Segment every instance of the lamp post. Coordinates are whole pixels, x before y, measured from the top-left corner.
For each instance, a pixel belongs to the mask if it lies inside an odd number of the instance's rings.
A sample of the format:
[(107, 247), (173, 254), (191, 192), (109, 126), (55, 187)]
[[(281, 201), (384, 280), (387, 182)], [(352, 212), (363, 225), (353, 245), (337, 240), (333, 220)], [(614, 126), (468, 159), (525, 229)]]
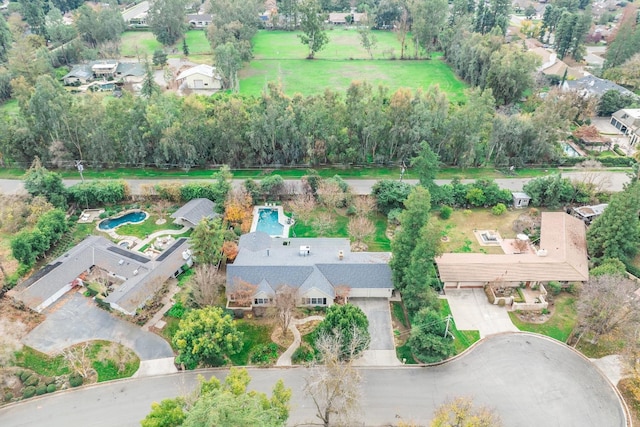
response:
[(82, 182), (84, 183), (83, 172), (84, 168), (82, 164), (82, 160), (77, 160), (75, 163), (76, 166), (79, 173), (81, 177)]

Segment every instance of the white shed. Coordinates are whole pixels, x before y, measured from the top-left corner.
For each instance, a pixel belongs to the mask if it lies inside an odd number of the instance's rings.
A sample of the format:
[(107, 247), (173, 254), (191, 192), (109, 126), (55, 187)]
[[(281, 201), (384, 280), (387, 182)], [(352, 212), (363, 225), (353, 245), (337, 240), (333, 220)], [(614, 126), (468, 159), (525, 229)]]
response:
[(222, 79), (215, 67), (204, 64), (200, 64), (184, 71), (177, 76), (177, 81), (179, 86), (191, 89), (206, 90), (218, 90), (222, 88)]

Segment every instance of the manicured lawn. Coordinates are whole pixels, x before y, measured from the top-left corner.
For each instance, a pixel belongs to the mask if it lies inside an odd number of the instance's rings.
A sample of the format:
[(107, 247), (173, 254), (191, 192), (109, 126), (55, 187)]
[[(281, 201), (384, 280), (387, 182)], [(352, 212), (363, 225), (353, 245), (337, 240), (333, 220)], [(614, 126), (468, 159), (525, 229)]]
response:
[(515, 238), (515, 233), (512, 229), (513, 222), (521, 214), (527, 212), (523, 210), (506, 211), (503, 215), (497, 216), (493, 215), (490, 209), (474, 209), (469, 213), (464, 214), (464, 210), (459, 209), (454, 211), (449, 219), (443, 220), (434, 212), (432, 217), (436, 225), (449, 240), (441, 243), (443, 252), (468, 252), (479, 253), (500, 254), (504, 253), (499, 246), (481, 246), (474, 234), (474, 230), (498, 230), (502, 238)]
[[(211, 55), (212, 53), (211, 44), (210, 46), (209, 42), (206, 37), (206, 32), (202, 30), (191, 30), (186, 32), (186, 40), (189, 50), (189, 58), (191, 58), (191, 55)], [(180, 53), (182, 53), (182, 39), (176, 43), (175, 48), (179, 50)]]
[(249, 357), (254, 347), (261, 344), (267, 344), (271, 342), (272, 327), (264, 324), (259, 324), (253, 321), (247, 320), (238, 320), (236, 324), (239, 331), (243, 332), (244, 335), (243, 340), (244, 344), (242, 350), (229, 358), (235, 366), (246, 366), (249, 361)]
[(515, 313), (511, 312), (509, 314), (512, 321), (516, 327), (522, 331), (533, 332), (548, 336), (556, 339), (562, 342), (566, 342), (574, 328), (576, 323), (576, 318), (575, 297), (568, 294), (561, 294), (555, 298), (555, 306), (553, 314), (547, 322), (541, 324), (527, 323), (520, 320)]
[(239, 73), (240, 81), (240, 94), (259, 95), (270, 81), (279, 81), (285, 93), (291, 95), (298, 93), (309, 95), (322, 93), (327, 88), (340, 92), (345, 92), (353, 81), (368, 81), (374, 88), (379, 85), (383, 85), (394, 91), (401, 87), (415, 89), (425, 89), (437, 83), (453, 102), (463, 101), (466, 85), (457, 79), (446, 63), (440, 59), (415, 61), (367, 60), (322, 60), (269, 59), (267, 60), (253, 60)]
[(152, 32), (148, 31), (126, 31), (122, 34), (120, 51), (122, 56), (127, 57), (140, 57), (141, 61), (146, 54), (150, 61), (155, 50), (163, 48), (162, 44), (158, 42)]
[[(255, 60), (272, 59), (305, 59), (308, 53), (307, 47), (301, 43), (298, 36), (302, 32), (276, 31), (263, 30), (258, 32), (252, 41)], [(371, 59), (370, 54), (360, 45), (360, 37), (356, 30), (350, 29), (336, 29), (327, 32), (330, 40), (326, 47), (314, 56), (318, 59), (329, 59), (333, 60), (344, 59)], [(372, 51), (374, 59), (389, 59), (395, 57), (400, 58), (400, 43), (393, 32), (387, 31), (372, 31), (377, 40), (377, 45)], [(407, 55), (413, 55), (413, 48), (410, 42), (407, 48)]]
[(401, 302), (396, 301), (394, 301), (390, 304), (392, 304), (392, 311), (393, 317), (405, 327), (408, 327), (404, 313), (403, 307)]
[(178, 230), (183, 227), (175, 224), (170, 220), (163, 224), (159, 225), (155, 224), (158, 217), (152, 214), (143, 222), (138, 224), (126, 224), (121, 226), (116, 229), (117, 233), (122, 236), (135, 236), (141, 238), (145, 238), (146, 236), (158, 231), (165, 230)]

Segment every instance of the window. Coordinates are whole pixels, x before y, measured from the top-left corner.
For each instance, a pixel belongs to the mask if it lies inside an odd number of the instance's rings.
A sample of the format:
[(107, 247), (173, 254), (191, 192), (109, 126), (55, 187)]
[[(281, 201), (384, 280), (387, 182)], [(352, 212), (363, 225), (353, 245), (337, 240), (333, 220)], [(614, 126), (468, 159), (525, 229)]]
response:
[(326, 298), (303, 298), (302, 300), (304, 305), (326, 305)]
[(265, 305), (270, 303), (271, 301), (270, 299), (266, 298), (255, 298), (254, 301), (254, 305)]

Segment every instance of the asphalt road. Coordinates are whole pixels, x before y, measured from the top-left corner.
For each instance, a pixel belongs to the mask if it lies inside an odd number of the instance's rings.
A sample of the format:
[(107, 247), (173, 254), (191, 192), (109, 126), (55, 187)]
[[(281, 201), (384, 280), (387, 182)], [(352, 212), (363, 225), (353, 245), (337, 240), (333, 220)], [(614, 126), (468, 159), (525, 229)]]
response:
[(136, 5), (122, 12), (123, 20), (128, 23), (129, 20), (136, 17), (142, 13), (148, 11), (150, 6), (148, 1), (141, 1)]
[[(623, 187), (630, 180), (625, 172), (595, 171), (582, 172), (580, 171), (564, 172), (561, 176), (577, 180), (592, 182), (609, 191), (622, 191)], [(351, 187), (355, 194), (370, 194), (372, 186), (378, 181), (371, 179), (347, 179), (346, 181)], [(514, 191), (521, 191), (523, 186), (533, 178), (501, 178), (494, 181), (502, 188)], [(22, 180), (0, 179), (0, 193), (7, 194), (17, 194), (25, 190)], [(195, 180), (178, 179), (127, 179), (133, 194), (140, 194), (142, 184), (152, 184), (164, 181), (181, 181), (185, 182)], [(285, 182), (295, 188), (299, 188), (300, 180), (285, 180)], [(81, 180), (66, 179), (63, 181), (66, 186), (70, 186), (79, 183)], [(233, 185), (237, 187), (242, 186), (244, 180), (233, 180)], [(435, 180), (438, 185), (446, 184), (451, 182), (451, 180)], [(406, 180), (404, 181), (413, 184), (417, 183), (417, 180)], [(461, 182), (466, 183), (474, 182), (475, 180), (461, 180)], [(208, 181), (205, 179), (194, 179), (197, 181)]]
[[(536, 426), (555, 427), (626, 427), (625, 413), (618, 396), (609, 382), (592, 363), (565, 345), (550, 339), (529, 334), (502, 334), (487, 338), (468, 353), (449, 363), (433, 367), (365, 368), (361, 370), (364, 381), (361, 420), (367, 426), (396, 424), (400, 418), (424, 425), (431, 419), (434, 409), (444, 401), (459, 396), (469, 396), (478, 405), (488, 405), (499, 414), (505, 426), (514, 427)], [(46, 425), (50, 427), (89, 426), (136, 426), (149, 410), (151, 402), (187, 393), (194, 388), (197, 373), (189, 372), (163, 376), (117, 381), (53, 394), (0, 408), (0, 426), (9, 427)], [(249, 369), (253, 380), (249, 387), (261, 391), (269, 391), (277, 379), (282, 378), (293, 391), (290, 425), (315, 422), (312, 402), (302, 392), (305, 368), (273, 369)], [(225, 370), (200, 371), (206, 376), (225, 376)]]

